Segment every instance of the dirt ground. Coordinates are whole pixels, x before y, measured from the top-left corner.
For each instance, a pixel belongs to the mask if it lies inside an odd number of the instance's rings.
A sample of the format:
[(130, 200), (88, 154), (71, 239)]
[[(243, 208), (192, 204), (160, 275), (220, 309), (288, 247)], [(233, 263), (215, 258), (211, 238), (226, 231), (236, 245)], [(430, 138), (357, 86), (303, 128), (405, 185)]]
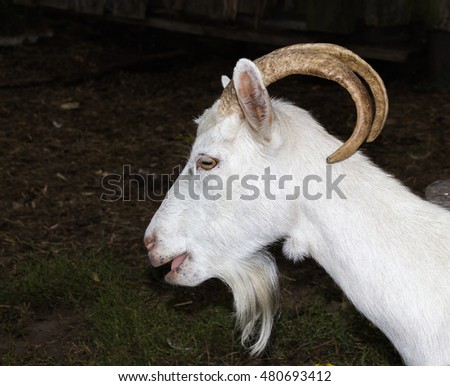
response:
[[(226, 55), (209, 43), (198, 45), (188, 37), (180, 38), (182, 45), (177, 46), (172, 36), (168, 44), (161, 32), (126, 29), (83, 22), (48, 20), (46, 25), (53, 30), (53, 37), (17, 47), (0, 48), (0, 168), (2, 178), (0, 208), (0, 280), (9, 279), (31, 250), (37, 257), (68, 250), (93, 251), (105, 244), (118, 256), (143, 269), (147, 267), (146, 254), (142, 244), (143, 233), (159, 203), (148, 200), (138, 201), (140, 185), (132, 182), (124, 200), (100, 200), (103, 177), (111, 173), (122, 174), (124, 165), (130, 165), (130, 173), (159, 175), (172, 172), (174, 166), (183, 163), (195, 134), (194, 119), (220, 95), (220, 75), (231, 74), (236, 58), (243, 56), (257, 57), (258, 53), (243, 45), (227, 45)], [(384, 132), (376, 142), (365, 146), (365, 150), (377, 164), (400, 179), (417, 194), (422, 195), (426, 186), (438, 179), (450, 178), (449, 146), (450, 142), (450, 92), (443, 82), (427, 82), (421, 73), (410, 73), (407, 66), (372, 63), (385, 79), (390, 99), (390, 113)], [(334, 135), (345, 139), (351, 131), (355, 116), (351, 101), (345, 92), (329, 82), (298, 77), (280, 82), (269, 89), (273, 94), (290, 100), (310, 111)], [(330, 287), (330, 304), (336, 305), (341, 295), (322, 271), (311, 262), (296, 271), (291, 264), (279, 259), (283, 286), (283, 306), (288, 313), (304, 293), (304, 288), (326, 282)], [(68, 332), (54, 321), (62, 315), (55, 312), (54, 317), (28, 319), (29, 340), (20, 344), (26, 347), (50, 340), (48, 331), (56, 341)], [(55, 352), (63, 348), (59, 342), (52, 347)], [(203, 287), (204, 296), (207, 300), (209, 287)], [(302, 287), (296, 281), (302, 277)], [(165, 190), (157, 185), (156, 191)], [(160, 281), (150, 284), (160, 286)]]

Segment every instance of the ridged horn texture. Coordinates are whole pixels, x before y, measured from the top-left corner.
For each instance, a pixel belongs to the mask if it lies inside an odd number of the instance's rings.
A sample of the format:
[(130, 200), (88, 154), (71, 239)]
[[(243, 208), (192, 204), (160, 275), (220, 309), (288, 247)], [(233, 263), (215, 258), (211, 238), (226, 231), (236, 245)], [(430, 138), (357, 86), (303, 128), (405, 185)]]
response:
[[(299, 44), (286, 47), (276, 50), (254, 61), (261, 72), (266, 87), (280, 79), (295, 74), (312, 75), (337, 82), (349, 92), (355, 104), (357, 112), (357, 119), (353, 133), (343, 145), (327, 158), (327, 163), (335, 163), (346, 159), (353, 155), (365, 141), (371, 142), (377, 137), (383, 128), (388, 112), (388, 97), (383, 81), (373, 68), (360, 57), (351, 51), (338, 45), (319, 43), (317, 44)], [(230, 82), (223, 92), (221, 99), (221, 113), (227, 114), (233, 111), (240, 111), (233, 82)], [(356, 74), (360, 76), (369, 86), (373, 99), (369, 95), (365, 87)], [(372, 112), (375, 106), (375, 113)]]

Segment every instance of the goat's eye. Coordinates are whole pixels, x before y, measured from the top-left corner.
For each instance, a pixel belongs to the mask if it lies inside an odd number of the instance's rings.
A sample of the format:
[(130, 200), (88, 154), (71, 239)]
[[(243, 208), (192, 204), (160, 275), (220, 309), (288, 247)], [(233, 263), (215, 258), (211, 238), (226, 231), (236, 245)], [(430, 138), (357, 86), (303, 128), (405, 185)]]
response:
[(217, 164), (219, 162), (215, 159), (206, 155), (201, 155), (196, 164), (196, 166), (205, 170), (210, 170), (214, 168)]

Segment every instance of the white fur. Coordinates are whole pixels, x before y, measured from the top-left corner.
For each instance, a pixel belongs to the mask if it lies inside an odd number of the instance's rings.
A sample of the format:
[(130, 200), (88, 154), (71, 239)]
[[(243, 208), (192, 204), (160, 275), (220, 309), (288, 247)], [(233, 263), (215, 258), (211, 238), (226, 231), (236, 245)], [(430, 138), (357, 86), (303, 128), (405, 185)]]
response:
[[(316, 175), (326, 180), (326, 157), (339, 147), (341, 142), (328, 134), (307, 112), (288, 103), (279, 101), (269, 101), (273, 117), (270, 128), (271, 136), (269, 143), (257, 139), (247, 120), (234, 113), (224, 116), (220, 113), (218, 101), (198, 119), (198, 134), (183, 175), (200, 175), (200, 180), (193, 183), (197, 192), (202, 192), (202, 183), (207, 176), (216, 175), (224, 179), (232, 175), (262, 175), (269, 165), (274, 176), (292, 175), (294, 180), (283, 190), (278, 189), (278, 182), (273, 182), (271, 191), (277, 195), (274, 201), (262, 195), (256, 200), (241, 200), (240, 194), (249, 192), (238, 184), (233, 185), (232, 196), (212, 200), (187, 198), (183, 200), (176, 198), (173, 186), (147, 228), (146, 238), (156, 237), (156, 245), (148, 252), (154, 266), (165, 263), (187, 250), (190, 255), (167, 279), (174, 284), (196, 285), (212, 277), (220, 278), (229, 285), (234, 295), (237, 320), (243, 334), (243, 342), (253, 341), (252, 354), (260, 354), (268, 341), (277, 304), (278, 288), (277, 270), (272, 259), (264, 250), (270, 244), (279, 239), (285, 239), (283, 251), (291, 260), (300, 260), (309, 254), (326, 270), (360, 311), (383, 331), (408, 365), (450, 365), (450, 212), (417, 197), (396, 180), (375, 166), (359, 152), (346, 161), (333, 165), (333, 176), (346, 175), (338, 186), (347, 198), (343, 199), (335, 195), (330, 199), (307, 200), (302, 196), (295, 200), (285, 200), (286, 195), (297, 185), (302, 186), (305, 176)], [(200, 153), (219, 159), (218, 165), (208, 172), (195, 166)], [(179, 180), (175, 183), (181, 192), (187, 192), (189, 182)], [(263, 191), (263, 182), (251, 182)], [(257, 71), (254, 67), (243, 71)]]

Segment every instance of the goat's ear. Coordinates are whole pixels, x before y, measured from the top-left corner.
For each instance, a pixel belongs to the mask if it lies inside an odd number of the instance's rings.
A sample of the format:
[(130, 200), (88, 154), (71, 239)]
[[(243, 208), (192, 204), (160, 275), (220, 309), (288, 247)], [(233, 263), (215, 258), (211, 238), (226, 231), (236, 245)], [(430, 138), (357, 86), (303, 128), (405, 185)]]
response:
[(229, 77), (225, 75), (222, 75), (221, 80), (222, 85), (225, 90), (226, 87), (229, 83), (231, 81)]
[(237, 63), (233, 75), (233, 80), (238, 100), (247, 120), (253, 129), (258, 133), (260, 138), (265, 142), (269, 142), (271, 138), (271, 126), (273, 114), (271, 102), (266, 88), (264, 85), (261, 73), (255, 64), (251, 61), (247, 59), (240, 59)]

